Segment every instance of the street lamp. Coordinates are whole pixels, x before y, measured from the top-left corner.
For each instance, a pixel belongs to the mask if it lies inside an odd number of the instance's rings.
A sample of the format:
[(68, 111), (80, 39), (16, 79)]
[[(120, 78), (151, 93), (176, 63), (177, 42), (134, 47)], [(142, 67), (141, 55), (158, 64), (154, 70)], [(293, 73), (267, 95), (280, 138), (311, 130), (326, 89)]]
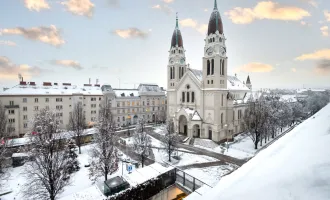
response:
[(224, 126), (227, 140), (226, 144), (227, 152), (228, 152), (229, 145), (228, 142), (228, 133), (227, 129), (228, 125), (226, 123)]

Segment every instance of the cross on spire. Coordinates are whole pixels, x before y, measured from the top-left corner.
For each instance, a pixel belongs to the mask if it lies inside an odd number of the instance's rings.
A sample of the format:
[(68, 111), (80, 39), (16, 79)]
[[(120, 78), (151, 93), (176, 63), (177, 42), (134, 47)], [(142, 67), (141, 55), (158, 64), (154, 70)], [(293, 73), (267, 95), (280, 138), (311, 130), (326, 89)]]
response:
[(179, 28), (178, 23), (178, 12), (176, 12), (176, 28)]
[(217, 7), (217, 0), (215, 0), (214, 3), (214, 10), (215, 10), (219, 9)]

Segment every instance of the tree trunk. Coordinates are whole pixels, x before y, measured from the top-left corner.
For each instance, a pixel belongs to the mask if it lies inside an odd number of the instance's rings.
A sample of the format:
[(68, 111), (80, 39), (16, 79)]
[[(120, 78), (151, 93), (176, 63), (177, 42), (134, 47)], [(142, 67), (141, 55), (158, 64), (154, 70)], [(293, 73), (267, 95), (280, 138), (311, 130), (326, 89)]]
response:
[(141, 157), (142, 157), (141, 161), (142, 159), (142, 169), (144, 166), (144, 155), (142, 153)]

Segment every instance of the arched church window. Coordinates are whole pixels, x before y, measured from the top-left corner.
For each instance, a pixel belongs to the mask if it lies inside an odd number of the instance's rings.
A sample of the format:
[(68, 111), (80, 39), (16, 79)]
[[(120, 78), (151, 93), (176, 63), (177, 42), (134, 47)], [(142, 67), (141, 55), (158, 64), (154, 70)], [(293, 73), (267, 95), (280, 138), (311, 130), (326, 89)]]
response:
[(173, 79), (175, 79), (175, 71), (173, 66)]
[(185, 92), (182, 92), (182, 101), (184, 104), (185, 100)]
[(224, 64), (225, 66), (224, 61), (225, 60), (222, 60), (222, 75), (225, 75), (225, 71)]
[(195, 99), (195, 96), (193, 91), (192, 94), (191, 102), (194, 103)]
[(223, 113), (221, 113), (221, 124), (223, 124)]
[(213, 42), (215, 42), (215, 38), (213, 38)]
[(170, 79), (172, 79), (172, 67), (170, 67)]
[(189, 104), (190, 100), (190, 94), (191, 93), (187, 92), (187, 101)]
[(213, 76), (214, 72), (214, 59), (212, 59), (212, 64), (211, 73)]
[(220, 75), (222, 75), (222, 60), (220, 60)]
[(219, 41), (222, 42), (222, 38), (220, 36)]
[(207, 75), (210, 75), (210, 61), (208, 59), (207, 64)]

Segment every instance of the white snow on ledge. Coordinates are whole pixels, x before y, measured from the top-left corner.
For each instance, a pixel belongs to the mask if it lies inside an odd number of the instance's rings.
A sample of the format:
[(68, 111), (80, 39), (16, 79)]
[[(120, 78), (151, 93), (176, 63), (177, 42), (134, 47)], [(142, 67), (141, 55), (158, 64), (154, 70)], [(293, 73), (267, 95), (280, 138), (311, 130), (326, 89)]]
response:
[(211, 199), (232, 200), (240, 199), (249, 200), (263, 199), (272, 200), (286, 200), (290, 199), (309, 200), (321, 200), (330, 199), (330, 152), (329, 148), (330, 140), (330, 104), (312, 117), (301, 124), (266, 149), (261, 152), (240, 168), (231, 174), (222, 178), (216, 186), (202, 196), (198, 195), (194, 195), (188, 196), (187, 200), (196, 199), (204, 199), (213, 200)]

